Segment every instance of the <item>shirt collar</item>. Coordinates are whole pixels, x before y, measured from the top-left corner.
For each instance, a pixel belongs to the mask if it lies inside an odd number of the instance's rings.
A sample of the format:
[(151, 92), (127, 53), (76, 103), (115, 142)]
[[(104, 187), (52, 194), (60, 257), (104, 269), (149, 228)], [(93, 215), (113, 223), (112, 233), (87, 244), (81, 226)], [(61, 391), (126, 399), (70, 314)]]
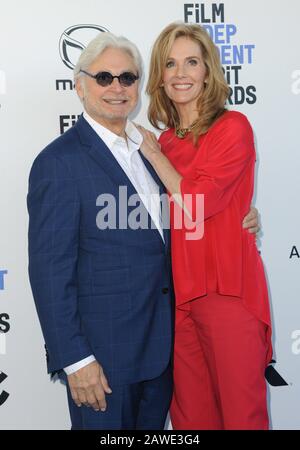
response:
[[(111, 131), (107, 128), (103, 126), (96, 121), (84, 110), (83, 115), (85, 119), (103, 141), (107, 146), (111, 150), (113, 146), (119, 143), (124, 143), (124, 139)], [(134, 151), (139, 149), (142, 143), (143, 139), (141, 134), (133, 123), (128, 118), (127, 120), (125, 130), (128, 140), (128, 144), (129, 150)]]

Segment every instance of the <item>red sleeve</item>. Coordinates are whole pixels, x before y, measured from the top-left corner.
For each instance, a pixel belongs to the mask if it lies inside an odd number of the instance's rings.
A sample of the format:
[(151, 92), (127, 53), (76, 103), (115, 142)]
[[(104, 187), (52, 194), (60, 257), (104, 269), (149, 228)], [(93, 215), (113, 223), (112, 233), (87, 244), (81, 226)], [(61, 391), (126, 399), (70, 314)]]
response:
[[(228, 205), (248, 166), (255, 157), (255, 152), (253, 134), (251, 126), (245, 116), (239, 113), (233, 113), (231, 112), (214, 125), (207, 135), (206, 140), (203, 145), (207, 146), (207, 156), (206, 160), (199, 158), (199, 164), (194, 169), (193, 177), (184, 177), (181, 181), (180, 187), (182, 196), (189, 194), (190, 200), (187, 205), (189, 210), (192, 208), (192, 220), (196, 221), (196, 194), (204, 194), (204, 219), (216, 214), (221, 211)], [(201, 146), (198, 151), (201, 152)]]

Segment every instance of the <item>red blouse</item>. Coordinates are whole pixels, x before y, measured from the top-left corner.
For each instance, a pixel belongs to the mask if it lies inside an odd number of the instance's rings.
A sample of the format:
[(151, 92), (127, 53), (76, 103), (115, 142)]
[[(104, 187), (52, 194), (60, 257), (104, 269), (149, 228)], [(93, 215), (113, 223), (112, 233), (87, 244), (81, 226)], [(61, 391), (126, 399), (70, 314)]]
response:
[(189, 231), (184, 225), (180, 228), (174, 226), (174, 203), (170, 204), (172, 251), (172, 265), (177, 308), (189, 310), (189, 302), (198, 297), (206, 295), (210, 290), (220, 294), (239, 297), (249, 311), (269, 326), (269, 338), (271, 324), (267, 286), (262, 261), (256, 246), (255, 236), (242, 228), (242, 221), (249, 210), (253, 193), (255, 157), (255, 149), (252, 129), (246, 117), (239, 112), (227, 111), (215, 122), (205, 135), (200, 136), (197, 148), (195, 148), (189, 136), (181, 140), (174, 135), (174, 128), (161, 134), (160, 141), (163, 152), (183, 178), (181, 182), (181, 195), (190, 194), (193, 216), (193, 220), (197, 219), (195, 215), (196, 194), (204, 194), (204, 233), (202, 239), (192, 240), (186, 238)]

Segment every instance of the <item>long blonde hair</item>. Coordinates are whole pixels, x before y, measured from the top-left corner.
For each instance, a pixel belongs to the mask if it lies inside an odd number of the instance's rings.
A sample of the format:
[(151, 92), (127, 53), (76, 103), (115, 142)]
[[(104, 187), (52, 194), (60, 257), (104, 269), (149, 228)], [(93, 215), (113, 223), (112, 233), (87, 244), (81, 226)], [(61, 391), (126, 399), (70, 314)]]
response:
[(167, 26), (160, 34), (154, 44), (152, 51), (150, 63), (149, 77), (146, 91), (150, 98), (150, 102), (148, 112), (148, 118), (152, 125), (158, 129), (171, 128), (175, 128), (180, 126), (180, 122), (178, 113), (172, 102), (166, 94), (162, 86), (163, 74), (171, 49), (176, 39), (180, 37), (185, 37), (194, 41), (200, 46), (207, 73), (205, 86), (200, 95), (197, 103), (199, 116), (198, 120), (192, 131), (195, 143), (197, 142), (199, 135), (204, 134), (216, 119), (222, 115), (225, 110), (225, 102), (229, 94), (229, 87), (225, 80), (219, 56), (218, 50), (204, 28), (199, 25), (174, 22)]

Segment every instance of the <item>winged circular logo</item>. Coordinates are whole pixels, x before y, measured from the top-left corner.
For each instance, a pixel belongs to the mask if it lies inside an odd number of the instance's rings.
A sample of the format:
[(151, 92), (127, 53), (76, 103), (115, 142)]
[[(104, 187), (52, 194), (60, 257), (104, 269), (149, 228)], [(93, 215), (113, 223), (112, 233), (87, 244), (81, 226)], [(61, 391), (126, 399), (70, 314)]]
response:
[(59, 44), (59, 48), (60, 56), (63, 62), (68, 68), (73, 70), (79, 57), (81, 52), (94, 37), (100, 32), (107, 32), (108, 30), (104, 27), (98, 25), (90, 24), (77, 24), (69, 27), (64, 31), (60, 37)]

